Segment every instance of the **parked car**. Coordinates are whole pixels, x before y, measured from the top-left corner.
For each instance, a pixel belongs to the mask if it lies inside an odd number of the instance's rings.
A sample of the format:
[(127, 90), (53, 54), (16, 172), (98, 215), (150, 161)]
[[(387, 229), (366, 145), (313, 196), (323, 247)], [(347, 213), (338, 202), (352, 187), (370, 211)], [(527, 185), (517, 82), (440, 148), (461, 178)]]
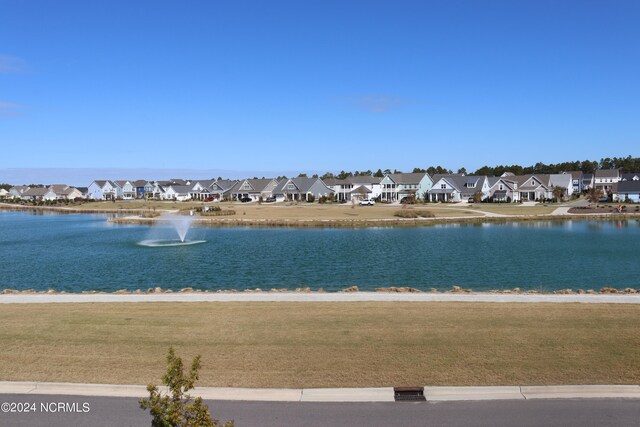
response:
[(264, 201), (264, 202), (269, 203), (277, 202), (276, 201), (276, 197), (272, 197), (274, 196), (270, 197), (267, 197)]
[(473, 197), (469, 197), (468, 199), (468, 203), (474, 203), (475, 201)]
[(241, 199), (240, 197), (240, 202), (245, 203), (250, 202), (253, 200), (249, 197), (242, 197)]
[(368, 205), (371, 206), (375, 205), (375, 201), (371, 199), (364, 199), (359, 202), (359, 204), (362, 206)]

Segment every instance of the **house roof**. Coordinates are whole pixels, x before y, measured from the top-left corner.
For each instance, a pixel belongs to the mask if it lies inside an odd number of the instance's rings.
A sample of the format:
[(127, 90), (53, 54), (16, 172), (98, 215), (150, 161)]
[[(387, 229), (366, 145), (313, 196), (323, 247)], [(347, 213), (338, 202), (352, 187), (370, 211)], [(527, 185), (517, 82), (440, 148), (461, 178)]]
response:
[(362, 176), (356, 176), (348, 177), (344, 180), (348, 183), (356, 185), (369, 184), (379, 184), (382, 180), (383, 178), (366, 175)]
[(123, 187), (127, 183), (131, 183), (131, 181), (127, 180), (118, 180), (114, 181), (118, 186)]
[[(536, 189), (542, 185), (544, 187), (548, 190), (548, 183), (549, 179), (548, 175), (540, 174), (530, 174), (528, 175), (516, 176), (517, 181), (518, 185), (518, 189), (522, 191), (526, 191)], [(532, 179), (534, 179), (540, 184), (532, 185), (531, 184)]]
[(15, 187), (11, 187), (10, 190), (14, 190), (20, 193), (22, 193), (29, 189), (31, 187), (27, 186), (13, 186)]
[(573, 180), (577, 180), (581, 178), (583, 176), (583, 172), (581, 171), (565, 171), (564, 174), (566, 174), (571, 175), (571, 176)]
[(23, 193), (24, 196), (43, 196), (49, 192), (49, 188), (30, 188)]
[(146, 186), (149, 182), (150, 181), (144, 180), (137, 180), (133, 182), (132, 181), (132, 185), (137, 188)]
[(255, 191), (264, 191), (268, 185), (272, 183), (275, 180), (271, 178), (265, 178), (261, 179), (248, 179), (249, 184), (253, 187)]
[(600, 169), (595, 171), (595, 177), (598, 178), (618, 178), (619, 176), (619, 169)]
[(297, 191), (301, 193), (305, 193), (309, 191), (312, 186), (318, 181), (319, 181), (326, 186), (324, 182), (318, 178), (300, 177), (295, 178), (281, 180), (276, 186), (273, 191), (274, 194), (283, 194), (284, 192), (285, 185), (290, 182), (296, 187)]
[(192, 187), (187, 185), (171, 185), (167, 188), (172, 188), (175, 193), (179, 194), (188, 194), (192, 191)]
[(113, 181), (109, 180), (95, 180), (94, 183), (95, 183), (101, 188), (103, 188), (104, 187), (106, 183), (108, 183), (113, 187), (115, 187), (116, 186)]
[(640, 181), (635, 181), (630, 180), (626, 181), (621, 181), (617, 183), (617, 188), (614, 189), (613, 192), (620, 193), (640, 193)]
[(640, 173), (625, 173), (621, 174), (621, 180), (624, 181), (640, 180)]
[(573, 176), (568, 174), (550, 174), (548, 182), (550, 187), (560, 186), (566, 188), (572, 187), (572, 182)]
[(48, 187), (48, 188), (52, 190), (54, 193), (59, 194), (63, 194), (66, 190), (67, 194), (71, 192), (72, 188), (65, 184), (53, 184)]
[(419, 184), (421, 180), (425, 177), (426, 173), (396, 173), (398, 174), (393, 174), (387, 175), (397, 184), (403, 184), (407, 185), (414, 184)]
[(372, 190), (371, 190), (365, 186), (359, 186), (350, 191), (350, 193), (362, 194), (365, 193), (372, 193)]
[(239, 181), (235, 180), (228, 180), (224, 179), (222, 180), (218, 180), (211, 184), (210, 187), (213, 187), (214, 184), (221, 188), (224, 191), (230, 190)]
[(321, 179), (327, 186), (343, 185), (347, 183), (348, 182), (344, 179), (332, 178)]

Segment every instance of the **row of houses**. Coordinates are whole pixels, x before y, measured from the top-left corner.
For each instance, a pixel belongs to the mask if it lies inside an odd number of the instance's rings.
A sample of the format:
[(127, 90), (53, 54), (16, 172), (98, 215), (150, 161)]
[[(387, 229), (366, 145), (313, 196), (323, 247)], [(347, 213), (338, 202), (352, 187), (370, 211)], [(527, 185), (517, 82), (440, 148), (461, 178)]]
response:
[(64, 184), (54, 184), (52, 185), (39, 187), (21, 186), (17, 186), (11, 187), (8, 191), (0, 188), (0, 199), (17, 199), (33, 201), (73, 200), (78, 199), (85, 198), (86, 194), (87, 188), (69, 186)]
[(431, 176), (425, 173), (402, 173), (388, 174), (383, 177), (365, 176), (354, 176), (343, 179), (331, 178), (325, 179), (304, 177), (277, 179), (268, 178), (235, 180), (196, 180), (174, 179), (163, 181), (95, 180), (86, 188), (72, 187), (60, 184), (34, 188), (23, 186), (14, 187), (0, 197), (30, 200), (56, 200), (81, 198), (99, 200), (129, 200), (146, 198), (181, 201), (190, 200), (233, 200), (254, 201), (263, 200), (280, 201), (291, 200), (298, 201), (313, 200), (322, 197), (332, 197), (341, 202), (354, 202), (364, 199), (375, 199), (385, 202), (403, 202), (411, 200), (420, 200), (432, 202), (458, 202), (473, 199), (498, 202), (516, 202), (554, 199), (554, 189), (560, 188), (564, 199), (596, 187), (615, 200), (640, 202), (640, 174), (624, 174), (617, 170), (597, 170), (595, 174), (585, 174), (579, 171), (572, 171), (559, 174), (533, 174), (517, 176), (507, 172), (500, 177), (457, 174), (438, 174)]

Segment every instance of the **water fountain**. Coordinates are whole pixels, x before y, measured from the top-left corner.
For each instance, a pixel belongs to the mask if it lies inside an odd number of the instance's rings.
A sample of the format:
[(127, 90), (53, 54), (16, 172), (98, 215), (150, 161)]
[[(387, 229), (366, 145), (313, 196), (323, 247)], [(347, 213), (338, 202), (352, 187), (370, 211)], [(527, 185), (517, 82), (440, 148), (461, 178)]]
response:
[(157, 239), (140, 241), (138, 244), (142, 246), (153, 247), (164, 247), (181, 246), (198, 244), (207, 242), (204, 240), (187, 240), (186, 238), (194, 218), (192, 216), (178, 215), (171, 214), (173, 215), (165, 215), (160, 221), (165, 224), (169, 224), (174, 229), (178, 235), (179, 239), (173, 239), (165, 240)]

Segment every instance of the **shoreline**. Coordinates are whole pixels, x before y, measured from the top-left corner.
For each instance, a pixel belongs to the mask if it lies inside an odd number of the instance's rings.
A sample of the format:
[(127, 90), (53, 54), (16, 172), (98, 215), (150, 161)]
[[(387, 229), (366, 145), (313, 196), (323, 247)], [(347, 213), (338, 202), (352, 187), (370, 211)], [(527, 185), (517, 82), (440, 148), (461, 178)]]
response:
[(58, 291), (53, 289), (41, 290), (28, 289), (24, 290), (6, 289), (0, 291), (0, 303), (7, 299), (26, 297), (30, 298), (53, 297), (89, 299), (93, 298), (128, 297), (140, 298), (151, 297), (171, 298), (175, 296), (178, 300), (185, 296), (189, 299), (217, 300), (250, 300), (256, 296), (258, 300), (295, 300), (300, 297), (307, 300), (340, 300), (345, 296), (345, 300), (371, 300), (384, 299), (405, 300), (425, 300), (423, 301), (475, 298), (513, 297), (517, 298), (538, 297), (566, 297), (576, 296), (582, 298), (595, 298), (603, 296), (627, 296), (636, 298), (640, 303), (640, 288), (623, 288), (603, 287), (598, 290), (590, 289), (561, 289), (553, 291), (529, 290), (519, 288), (507, 289), (495, 289), (484, 291), (475, 291), (458, 286), (453, 286), (447, 290), (432, 288), (425, 290), (409, 287), (380, 287), (373, 290), (361, 290), (355, 285), (335, 291), (326, 291), (322, 288), (314, 290), (308, 287), (291, 289), (283, 288), (273, 288), (268, 290), (259, 288), (242, 290), (232, 289), (203, 290), (186, 287), (179, 290), (156, 288), (130, 290), (125, 288), (113, 291), (86, 290), (79, 292)]
[[(447, 224), (471, 224), (540, 221), (597, 220), (640, 220), (640, 213), (631, 212), (625, 213), (589, 213), (581, 214), (575, 213), (555, 214), (502, 214), (488, 215), (479, 210), (477, 216), (460, 216), (421, 218), (376, 218), (354, 219), (324, 219), (318, 218), (290, 219), (244, 218), (223, 216), (211, 217), (193, 216), (193, 222), (195, 226), (204, 227), (247, 227), (270, 228), (359, 228), (382, 227), (418, 227)], [(164, 220), (162, 216), (147, 218), (133, 215), (147, 213), (149, 209), (85, 209), (51, 206), (28, 206), (0, 203), (0, 211), (41, 211), (64, 214), (109, 214), (114, 215), (108, 221), (115, 224), (130, 225), (148, 225), (153, 226)], [(160, 214), (173, 212), (170, 210), (157, 210)], [(424, 205), (425, 209), (430, 206)]]

